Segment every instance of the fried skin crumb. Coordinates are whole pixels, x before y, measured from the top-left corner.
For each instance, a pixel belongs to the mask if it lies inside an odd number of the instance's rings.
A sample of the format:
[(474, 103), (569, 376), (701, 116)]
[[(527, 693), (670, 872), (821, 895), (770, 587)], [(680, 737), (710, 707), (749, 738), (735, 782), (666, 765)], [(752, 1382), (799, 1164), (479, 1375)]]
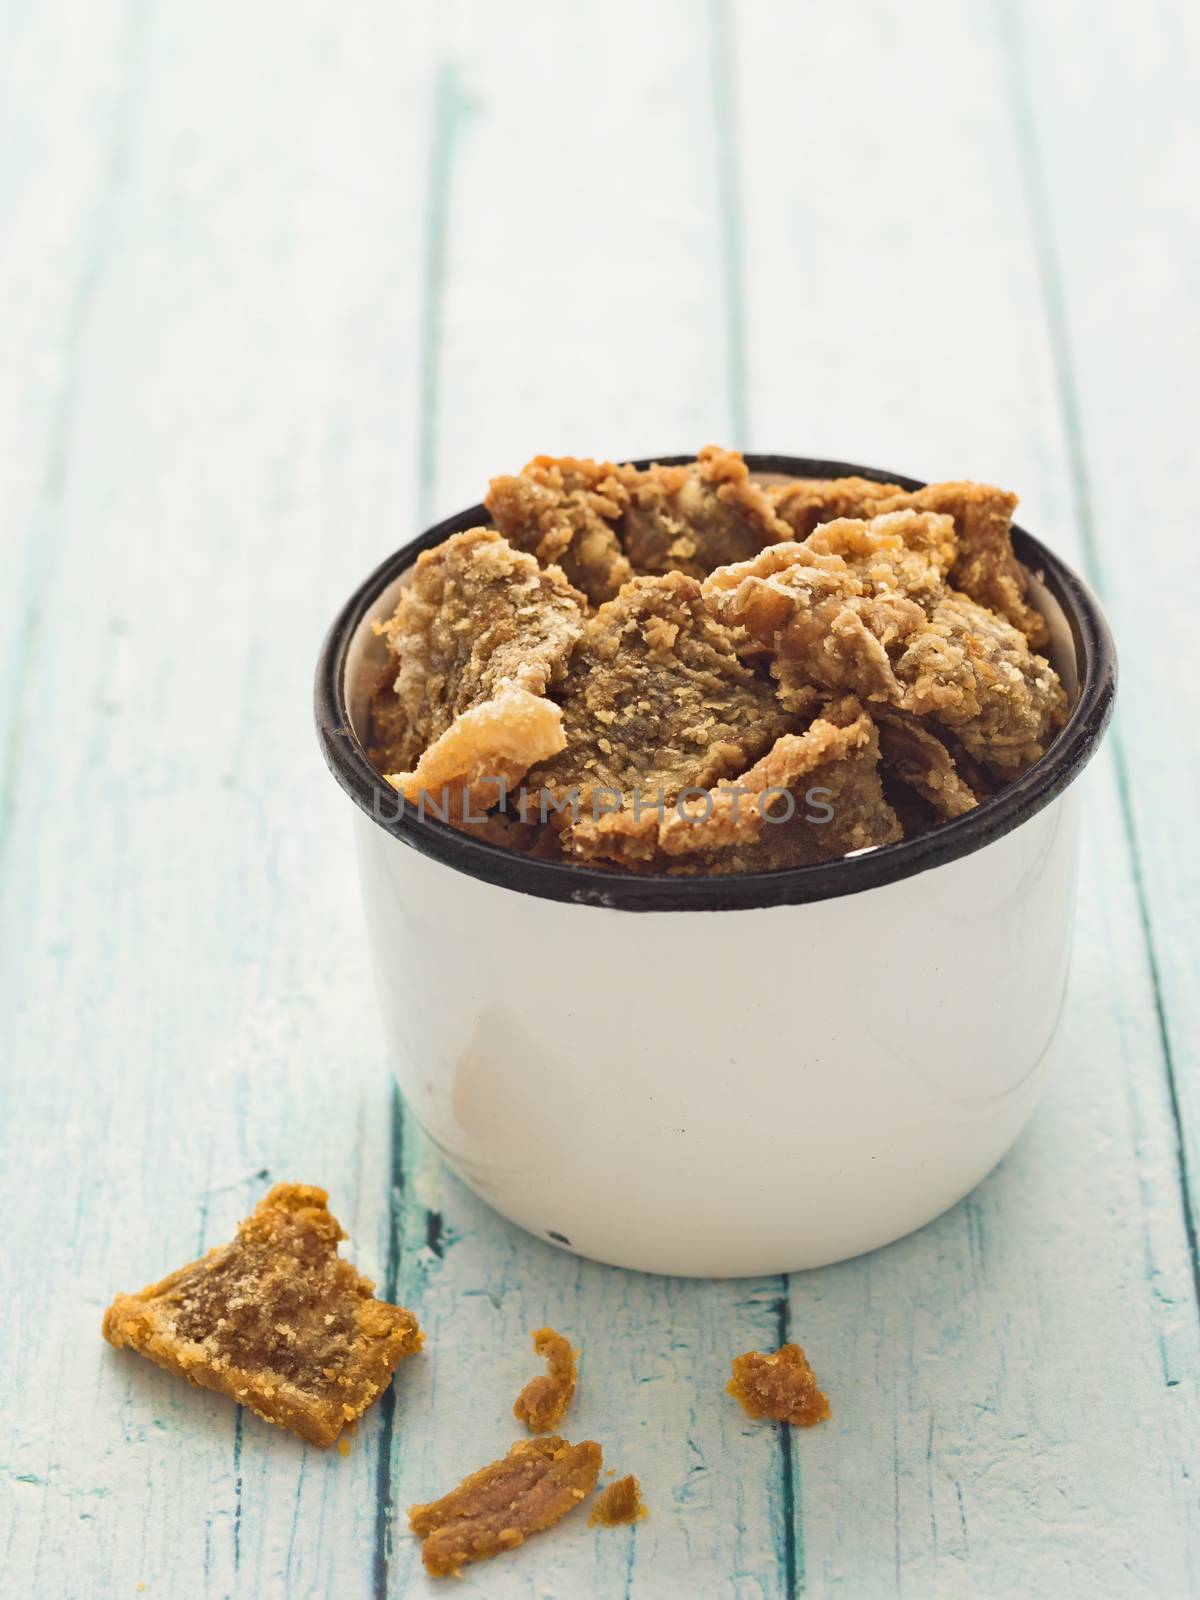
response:
[(552, 801), (574, 790), (585, 813), (609, 795), (630, 804), (636, 795), (651, 809), (660, 796), (669, 805), (686, 785), (705, 787), (756, 759), (791, 722), (765, 673), (757, 672), (738, 655), (739, 634), (713, 617), (696, 580), (676, 572), (636, 579), (592, 616), (574, 654), (561, 694), (566, 745), (560, 755), (528, 772), (524, 787), (540, 805), (543, 787)]
[(1025, 635), (1003, 618), (947, 584), (957, 548), (950, 516), (904, 509), (864, 521), (844, 520), (820, 525), (804, 544), (787, 543), (765, 550), (752, 561), (720, 569), (705, 582), (705, 594), (726, 623), (743, 627), (775, 657), (782, 684), (815, 683), (919, 716), (932, 716), (953, 731), (972, 757), (1003, 776), (1014, 777), (1040, 756), (1065, 717), (1065, 694), (1048, 660), (1031, 652)]
[(238, 1229), (238, 1237), (135, 1294), (117, 1296), (104, 1314), (103, 1334), (110, 1344), (129, 1347), (194, 1384), (225, 1395), (314, 1444), (326, 1447), (386, 1389), (397, 1363), (419, 1350), (423, 1337), (413, 1314), (373, 1297), (373, 1284), (338, 1256), (338, 1244), (346, 1235), (329, 1211), (324, 1189), (287, 1183), (276, 1185)]
[(646, 468), (573, 458), (536, 457), (518, 475), (493, 478), (484, 502), (498, 529), (518, 548), (533, 553), (542, 564), (555, 563), (595, 605), (613, 598), (634, 574), (650, 575), (676, 571), (701, 579), (719, 565), (748, 559), (766, 544), (792, 537), (788, 523), (778, 514), (769, 494), (753, 480), (741, 454), (711, 444), (700, 451), (695, 461), (682, 465), (654, 464)]
[(931, 805), (940, 819), (951, 819), (975, 808), (979, 798), (961, 774), (945, 743), (932, 728), (905, 713), (877, 708), (874, 714), (879, 731), (884, 768)]
[(549, 1327), (542, 1327), (531, 1334), (535, 1352), (546, 1360), (548, 1369), (546, 1374), (537, 1375), (524, 1386), (513, 1407), (513, 1414), (533, 1434), (549, 1432), (558, 1426), (570, 1405), (576, 1389), (576, 1361), (579, 1354), (564, 1337)]
[(456, 1575), (466, 1563), (487, 1559), (518, 1546), (530, 1535), (548, 1529), (577, 1507), (594, 1488), (602, 1465), (601, 1447), (592, 1440), (573, 1445), (558, 1436), (550, 1435), (517, 1442), (503, 1458), (469, 1475), (454, 1489), (437, 1501), (410, 1507), (409, 1526), (424, 1542), (422, 1554), (425, 1567), (434, 1576)]
[(515, 546), (531, 553), (544, 565), (557, 563), (570, 581), (596, 605), (613, 597), (634, 574), (617, 538), (616, 525), (630, 504), (622, 468), (585, 459), (538, 457), (526, 465), (519, 475), (493, 478), (484, 502), (499, 531)]
[(664, 871), (701, 864), (709, 872), (754, 871), (804, 865), (893, 842), (902, 836), (899, 821), (885, 797), (878, 770), (879, 744), (874, 723), (852, 696), (830, 703), (802, 734), (783, 734), (760, 760), (736, 778), (679, 803), (660, 816), (652, 811), (639, 817), (628, 810), (582, 821), (571, 830), (571, 848), (586, 859), (607, 859), (627, 866), (644, 862)]
[(622, 468), (629, 503), (621, 524), (624, 547), (636, 571), (649, 574), (679, 571), (700, 580), (720, 565), (749, 559), (765, 545), (792, 537), (789, 526), (777, 513), (768, 493), (752, 479), (740, 453), (712, 445), (702, 448), (695, 462), (679, 466), (655, 465), (647, 469)]
[(642, 1501), (639, 1482), (635, 1475), (629, 1474), (616, 1480), (605, 1487), (595, 1501), (589, 1519), (589, 1526), (613, 1527), (633, 1523), (648, 1516), (648, 1509)]
[(951, 515), (956, 527), (957, 545), (954, 564), (949, 576), (953, 586), (1000, 615), (1025, 634), (1031, 646), (1043, 645), (1048, 636), (1045, 620), (1026, 602), (1027, 580), (1011, 546), (1011, 521), (1018, 497), (993, 486), (964, 481), (934, 483), (916, 491), (906, 491), (898, 485), (851, 477), (829, 480), (794, 480), (769, 491), (775, 511), (789, 525), (794, 539), (807, 540), (818, 525), (843, 518), (869, 519), (884, 513), (907, 509)]
[(786, 1422), (795, 1426), (810, 1427), (830, 1418), (831, 1412), (828, 1400), (817, 1386), (815, 1376), (800, 1345), (788, 1343), (772, 1354), (751, 1351), (735, 1357), (731, 1363), (733, 1376), (727, 1385), (727, 1392), (736, 1398), (751, 1417)]
[[(460, 717), (492, 704), (504, 696), (541, 697), (564, 676), (573, 647), (584, 629), (584, 598), (555, 566), (543, 571), (531, 556), (514, 549), (494, 530), (479, 528), (458, 534), (420, 556), (392, 616), (377, 627), (393, 659), (395, 675), (390, 697), (376, 707), (372, 736), (385, 771), (410, 773), (425, 756), (429, 760)], [(439, 782), (456, 760), (487, 760), (487, 730), (476, 727), (456, 757), (437, 760)], [(497, 731), (503, 742), (505, 724), (501, 718)]]

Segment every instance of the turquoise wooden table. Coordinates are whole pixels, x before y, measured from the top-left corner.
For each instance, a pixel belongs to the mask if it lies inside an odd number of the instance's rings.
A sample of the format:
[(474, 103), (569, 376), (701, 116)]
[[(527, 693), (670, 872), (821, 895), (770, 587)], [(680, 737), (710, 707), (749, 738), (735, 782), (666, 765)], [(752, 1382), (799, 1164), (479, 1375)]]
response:
[[(575, 1429), (642, 1478), (652, 1515), (634, 1530), (590, 1531), (581, 1518), (463, 1580), (463, 1593), (493, 1597), (1180, 1597), (1200, 1594), (1197, 1488), (1198, 951), (1195, 371), (1200, 367), (1197, 12), (1181, 3), (789, 4), (784, 0), (474, 4), (5, 0), (0, 125), (0, 535), (3, 539), (3, 1200), (0, 1521), (5, 1596), (377, 1597), (432, 1594), (403, 1513), (505, 1447), (514, 1392), (532, 1369), (527, 1330), (550, 1321), (586, 1349)], [(393, 1094), (369, 985), (346, 803), (323, 769), (309, 720), (310, 673), (324, 626), (361, 574), (430, 519), (477, 499), (487, 477), (541, 450), (626, 456), (690, 449), (711, 440), (1013, 485), (1027, 525), (1086, 570), (1108, 604), (1124, 664), (1116, 728), (1088, 777), (1075, 972), (1051, 1091), (1020, 1144), (973, 1196), (919, 1234), (870, 1257), (789, 1279), (691, 1283), (627, 1274), (573, 1259), (505, 1225), (448, 1176)], [(100, 1342), (105, 1302), (219, 1241), (277, 1178), (325, 1184), (365, 1270), (421, 1317), (429, 1349), (358, 1429), (349, 1457), (314, 1450)], [(793, 1437), (748, 1422), (721, 1391), (730, 1354), (790, 1332), (808, 1348), (834, 1405), (831, 1423)]]

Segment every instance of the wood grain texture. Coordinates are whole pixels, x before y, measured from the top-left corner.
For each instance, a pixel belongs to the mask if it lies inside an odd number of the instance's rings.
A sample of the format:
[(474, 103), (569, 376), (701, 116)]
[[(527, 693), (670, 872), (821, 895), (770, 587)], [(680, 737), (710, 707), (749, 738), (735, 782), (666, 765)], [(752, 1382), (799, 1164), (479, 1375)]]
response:
[[(0, 1011), (5, 1248), (0, 1529), (4, 1593), (370, 1598), (431, 1593), (403, 1512), (507, 1447), (514, 1394), (536, 1367), (527, 1331), (549, 1321), (585, 1350), (569, 1434), (600, 1439), (610, 1467), (639, 1474), (652, 1515), (630, 1530), (588, 1530), (580, 1517), (461, 1585), (491, 1597), (1098, 1596), (1197, 1596), (1196, 1016), (1194, 745), (1168, 730), (1195, 700), (1191, 522), (1197, 491), (1190, 422), (1196, 363), (1195, 18), (1178, 4), (1120, 5), (1101, 29), (1081, 3), (797, 8), (776, 0), (556, 5), (182, 5), (3, 6), (9, 42), (0, 105), (0, 485), (3, 802)], [(345, 804), (315, 754), (307, 687), (322, 628), (360, 574), (425, 520), (477, 499), (488, 476), (543, 450), (622, 455), (690, 448), (711, 439), (1012, 483), (1030, 528), (1088, 569), (1109, 607), (1124, 657), (1117, 735), (1089, 775), (1075, 971), (1048, 1100), (1013, 1153), (974, 1195), (925, 1231), (872, 1257), (793, 1278), (719, 1284), (658, 1279), (585, 1264), (506, 1225), (449, 1176), (392, 1091), (372, 1009)], [(419, 1314), (431, 1346), (358, 1429), (349, 1458), (315, 1451), (99, 1342), (103, 1303), (217, 1242), (276, 1177), (325, 1183), (362, 1267)], [(721, 1391), (730, 1353), (790, 1336), (804, 1343), (835, 1406), (832, 1423), (792, 1439), (748, 1422)]]

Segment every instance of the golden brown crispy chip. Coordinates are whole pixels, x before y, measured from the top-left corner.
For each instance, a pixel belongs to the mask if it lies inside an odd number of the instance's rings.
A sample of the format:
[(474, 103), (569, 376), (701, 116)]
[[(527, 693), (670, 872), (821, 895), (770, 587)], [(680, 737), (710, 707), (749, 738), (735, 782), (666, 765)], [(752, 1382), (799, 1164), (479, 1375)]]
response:
[(525, 466), (519, 475), (493, 478), (484, 503), (502, 534), (516, 547), (531, 552), (542, 564), (558, 563), (570, 581), (596, 605), (613, 597), (634, 572), (619, 543), (616, 525), (630, 504), (622, 473), (628, 470), (586, 459), (538, 457)]
[(883, 766), (926, 800), (943, 820), (964, 814), (978, 804), (978, 797), (959, 773), (946, 745), (933, 729), (906, 713), (878, 707), (873, 714), (879, 730)]
[(771, 487), (768, 492), (776, 513), (789, 525), (793, 539), (805, 541), (819, 524), (843, 518), (870, 518), (906, 492), (898, 485), (877, 482), (856, 476), (834, 479), (795, 479)]
[(831, 1417), (829, 1402), (817, 1386), (815, 1376), (802, 1348), (795, 1343), (787, 1343), (774, 1353), (748, 1352), (734, 1358), (731, 1364), (733, 1374), (726, 1391), (736, 1397), (750, 1416), (784, 1422), (797, 1426), (810, 1427)]
[(546, 760), (564, 747), (560, 712), (545, 692), (565, 675), (566, 664), (583, 627), (584, 597), (570, 587), (557, 567), (542, 571), (531, 556), (514, 550), (494, 530), (476, 529), (455, 536), (420, 557), (392, 618), (380, 626), (396, 665), (391, 693), (376, 693), (372, 719), (373, 758), (407, 800), (415, 804), (425, 797), (429, 813), (461, 826), (500, 801), (531, 764)]
[(324, 1189), (279, 1183), (238, 1228), (237, 1238), (133, 1295), (118, 1295), (104, 1315), (103, 1335), (113, 1346), (128, 1346), (194, 1384), (219, 1392), (317, 1445), (327, 1446), (384, 1391), (398, 1362), (419, 1350), (423, 1338), (415, 1318), (408, 1311), (373, 1298), (373, 1285), (338, 1255), (338, 1243), (345, 1235), (328, 1209)]
[(555, 800), (577, 790), (582, 814), (598, 803), (631, 804), (637, 792), (652, 806), (660, 792), (668, 803), (687, 785), (705, 787), (738, 771), (764, 751), (792, 720), (777, 700), (769, 679), (739, 659), (737, 634), (711, 615), (696, 581), (679, 573), (636, 579), (594, 614), (575, 652), (561, 696), (566, 746), (558, 756), (530, 771), (523, 782), (527, 809), (538, 807), (542, 788)]
[(952, 515), (958, 535), (958, 552), (949, 583), (979, 604), (995, 611), (1026, 635), (1031, 646), (1044, 646), (1049, 636), (1043, 616), (1027, 603), (1027, 577), (1012, 548), (1011, 524), (1018, 497), (1008, 491), (971, 482), (945, 482), (930, 485), (907, 498), (914, 509)]
[(1025, 637), (1011, 624), (945, 584), (951, 522), (945, 515), (907, 511), (884, 514), (868, 522), (839, 521), (821, 526), (806, 543), (770, 547), (752, 561), (720, 570), (707, 579), (704, 590), (720, 616), (748, 631), (776, 655), (783, 684), (815, 683), (923, 716), (933, 715), (959, 738), (969, 753), (988, 767), (1011, 777), (1038, 757), (1065, 714), (1065, 696), (1050, 663), (1030, 651)]
[(386, 775), (388, 780), (409, 802), (422, 808), (424, 813), (466, 828), (491, 808), (501, 804), (530, 767), (559, 753), (565, 746), (561, 710), (552, 700), (504, 684), (493, 698), (460, 714), (422, 756), (413, 771)]
[(571, 651), (582, 632), (584, 599), (554, 567), (543, 571), (530, 555), (514, 550), (496, 531), (482, 528), (460, 533), (420, 556), (392, 617), (378, 627), (396, 661), (395, 704), (388, 708), (388, 726), (394, 741), (387, 753), (387, 771), (408, 771), (460, 716), (511, 690), (539, 697), (563, 678)]
[(523, 1388), (513, 1408), (514, 1417), (523, 1422), (531, 1433), (550, 1432), (560, 1423), (574, 1396), (576, 1385), (576, 1360), (578, 1353), (565, 1338), (549, 1327), (542, 1327), (531, 1335), (535, 1352), (547, 1360), (548, 1372), (531, 1379)]
[(435, 1576), (455, 1575), (468, 1562), (483, 1560), (519, 1546), (527, 1536), (553, 1526), (578, 1505), (594, 1487), (603, 1461), (600, 1446), (591, 1440), (573, 1446), (559, 1436), (541, 1436), (514, 1444), (505, 1457), (469, 1475), (455, 1489), (435, 1502), (411, 1507), (409, 1515), (410, 1528), (423, 1540), (424, 1567)]
[(905, 509), (951, 515), (955, 525), (958, 547), (949, 583), (976, 601), (997, 612), (1026, 635), (1031, 646), (1044, 645), (1048, 636), (1044, 619), (1026, 600), (1027, 578), (1011, 547), (1011, 523), (1018, 496), (993, 486), (964, 481), (934, 483), (912, 492), (894, 486), (853, 477), (831, 480), (800, 480), (771, 489), (774, 508), (799, 539), (807, 539), (819, 523), (841, 518), (870, 519), (887, 512)]
[(808, 864), (894, 841), (902, 836), (898, 820), (884, 796), (877, 769), (879, 747), (873, 721), (851, 697), (831, 704), (803, 733), (782, 735), (762, 758), (741, 775), (706, 792), (686, 792), (675, 805), (638, 817), (630, 809), (596, 819), (582, 818), (566, 837), (569, 850), (582, 859), (615, 861), (624, 865), (707, 872), (760, 871)]
[(682, 466), (654, 466), (646, 470), (621, 469), (630, 500), (622, 522), (623, 545), (637, 572), (660, 573), (676, 570), (701, 579), (718, 566), (747, 559), (768, 543), (790, 538), (790, 529), (777, 514), (768, 493), (752, 480), (740, 454), (709, 445), (701, 450), (695, 463)]
[(518, 547), (533, 552), (542, 563), (559, 562), (566, 574), (596, 604), (612, 598), (634, 573), (657, 574), (678, 570), (699, 579), (721, 564), (750, 558), (766, 543), (790, 537), (788, 525), (777, 515), (768, 492), (752, 480), (741, 454), (707, 445), (692, 464), (671, 466), (656, 464), (646, 468), (571, 458), (536, 457), (519, 475), (493, 479), (485, 503), (498, 528)]
[(1045, 658), (1030, 651), (1024, 634), (1000, 617), (957, 591), (950, 590), (929, 608), (929, 624), (904, 641), (895, 661), (896, 676), (905, 685), (900, 707), (920, 715), (931, 714), (957, 735), (970, 755), (1001, 776), (1015, 777), (1043, 754), (1051, 736), (1065, 722), (1066, 698), (1057, 675)]
[(640, 1487), (637, 1477), (631, 1474), (618, 1478), (604, 1488), (596, 1499), (589, 1517), (589, 1526), (600, 1526), (611, 1527), (635, 1523), (648, 1515), (648, 1509), (642, 1501)]

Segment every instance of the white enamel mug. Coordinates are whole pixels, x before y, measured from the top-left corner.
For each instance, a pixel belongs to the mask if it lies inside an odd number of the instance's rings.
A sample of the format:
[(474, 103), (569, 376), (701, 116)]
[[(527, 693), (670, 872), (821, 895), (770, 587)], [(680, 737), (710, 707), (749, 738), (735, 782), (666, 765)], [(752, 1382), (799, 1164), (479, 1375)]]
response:
[[(389, 615), (416, 555), (458, 531), (489, 521), (478, 505), (434, 527), (383, 564), (348, 601), (328, 634), (317, 669), (316, 719), (327, 763), (356, 806), (358, 857), (376, 984), (397, 1078), (409, 1108), (462, 1180), (506, 1217), (559, 1246), (620, 1267), (698, 1276), (764, 1275), (820, 1266), (879, 1247), (925, 1224), (970, 1192), (1013, 1143), (1040, 1096), (1063, 1003), (1074, 914), (1077, 792), (1073, 784), (1100, 743), (1115, 697), (1116, 655), (1098, 602), (1077, 576), (1028, 534), (1014, 528), (1014, 542), (1052, 636), (1049, 652), (1071, 698), (1071, 717), (1044, 757), (1004, 791), (929, 833), (841, 861), (759, 874), (669, 879), (525, 858), (404, 809), (364, 754), (367, 698), (385, 662), (371, 622)], [(859, 476), (919, 488), (915, 481), (851, 464), (748, 455), (752, 472), (808, 477)]]

